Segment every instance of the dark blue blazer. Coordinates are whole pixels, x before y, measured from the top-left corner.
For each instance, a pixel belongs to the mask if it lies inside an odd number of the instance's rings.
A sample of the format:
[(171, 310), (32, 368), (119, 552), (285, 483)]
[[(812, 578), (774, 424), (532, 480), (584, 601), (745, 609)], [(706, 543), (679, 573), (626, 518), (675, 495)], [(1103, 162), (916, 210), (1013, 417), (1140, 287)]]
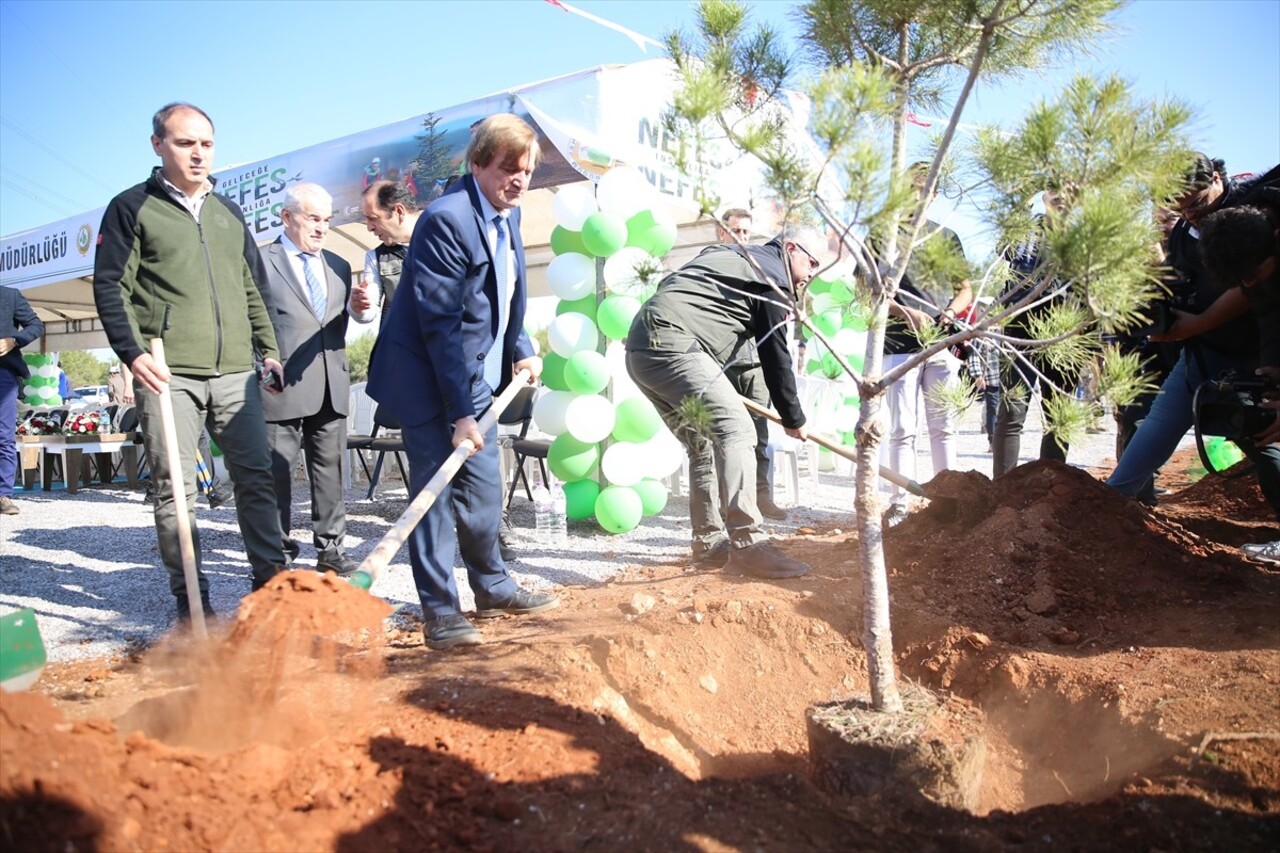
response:
[(21, 348), (44, 335), (44, 324), (35, 313), (24, 296), (12, 287), (0, 287), (0, 338), (14, 337), (16, 344), (15, 348), (0, 358), (0, 369), (6, 369), (24, 379), (29, 377), (29, 369), (22, 357)]
[[(482, 376), (484, 359), (495, 339), (498, 327), (496, 275), (481, 211), (479, 189), (471, 175), (466, 175), (445, 195), (432, 202), (416, 224), (399, 283), (371, 357), (367, 393), (405, 426), (419, 426), (441, 416), (450, 422), (476, 414), (471, 387)], [(503, 347), (504, 365), (500, 387), (510, 382), (512, 363), (534, 355), (524, 325), (527, 283), (524, 250), (520, 232), (520, 209), (515, 208), (507, 220), (515, 258), (514, 293)]]

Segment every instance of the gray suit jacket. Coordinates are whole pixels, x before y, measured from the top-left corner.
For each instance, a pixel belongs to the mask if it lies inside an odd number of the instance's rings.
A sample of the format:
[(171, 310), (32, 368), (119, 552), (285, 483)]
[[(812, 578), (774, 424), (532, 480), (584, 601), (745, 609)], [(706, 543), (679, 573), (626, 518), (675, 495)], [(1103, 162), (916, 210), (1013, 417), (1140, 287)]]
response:
[(349, 317), (346, 307), (351, 289), (350, 265), (339, 256), (326, 250), (322, 252), (328, 289), (326, 315), (322, 324), (315, 316), (306, 286), (295, 274), (281, 242), (277, 240), (261, 249), (272, 310), (271, 316), (285, 371), (285, 389), (279, 396), (263, 392), (263, 407), (267, 422), (278, 422), (306, 417), (317, 413), (323, 405), (327, 386), (333, 408), (338, 414), (347, 415), (349, 392), (349, 368), (345, 350), (345, 338)]

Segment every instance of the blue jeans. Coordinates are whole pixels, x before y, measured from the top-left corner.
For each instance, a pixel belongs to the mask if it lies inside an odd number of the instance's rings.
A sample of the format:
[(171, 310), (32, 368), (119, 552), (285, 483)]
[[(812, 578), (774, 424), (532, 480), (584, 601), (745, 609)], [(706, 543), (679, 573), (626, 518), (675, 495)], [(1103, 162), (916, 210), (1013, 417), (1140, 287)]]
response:
[[(451, 482), (446, 484), (419, 524), (413, 530), (407, 542), (412, 572), (426, 620), (461, 612), (461, 606), (454, 574), (455, 549), (461, 554), (470, 586), (477, 597), (501, 600), (512, 596), (518, 588), (500, 553), (498, 543), (504, 496), (498, 453), (496, 422), (484, 435), (484, 448), (467, 459)], [(409, 464), (411, 502), (420, 492), (453, 451), (453, 423), (442, 416), (421, 425), (401, 428)], [(492, 404), (492, 391), (482, 378), (472, 383), (472, 396), (478, 420)]]
[(0, 366), (0, 497), (12, 497), (17, 468), (17, 450), (15, 434), (17, 422), (17, 400), (19, 381), (17, 375), (4, 366)]
[[(1183, 352), (1162, 385), (1150, 411), (1139, 425), (1107, 483), (1127, 496), (1135, 497), (1159, 468), (1166, 463), (1194, 422), (1193, 399), (1196, 389), (1205, 381), (1219, 378), (1224, 371), (1234, 370), (1243, 375), (1252, 375), (1257, 364), (1250, 359), (1228, 356), (1203, 347), (1187, 347)], [(1235, 442), (1252, 463), (1265, 498), (1280, 518), (1280, 447), (1273, 445), (1259, 447), (1246, 438)]]

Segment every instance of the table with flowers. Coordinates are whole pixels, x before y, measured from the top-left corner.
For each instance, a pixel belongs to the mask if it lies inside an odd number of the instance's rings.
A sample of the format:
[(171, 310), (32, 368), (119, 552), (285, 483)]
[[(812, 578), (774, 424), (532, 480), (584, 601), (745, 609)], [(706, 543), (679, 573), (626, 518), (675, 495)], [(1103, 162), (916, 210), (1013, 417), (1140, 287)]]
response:
[(120, 453), (128, 485), (138, 487), (138, 464), (141, 439), (139, 432), (109, 433), (100, 431), (110, 427), (109, 419), (100, 411), (87, 411), (71, 415), (63, 425), (38, 413), (19, 426), (19, 441), (21, 450), (24, 488), (34, 487), (37, 460), (41, 458), (42, 488), (49, 491), (54, 485), (52, 455), (60, 456), (64, 482), (68, 493), (75, 493), (81, 481), (88, 476), (84, 454), (93, 454), (99, 479), (103, 483), (110, 483), (114, 467), (114, 454)]

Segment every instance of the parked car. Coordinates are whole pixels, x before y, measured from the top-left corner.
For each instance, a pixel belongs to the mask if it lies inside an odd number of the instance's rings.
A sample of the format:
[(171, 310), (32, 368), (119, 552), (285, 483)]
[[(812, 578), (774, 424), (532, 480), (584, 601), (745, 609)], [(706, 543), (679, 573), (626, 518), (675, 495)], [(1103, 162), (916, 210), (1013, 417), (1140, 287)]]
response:
[(108, 386), (104, 385), (77, 387), (72, 390), (71, 396), (66, 402), (69, 411), (76, 411), (96, 406), (104, 406), (108, 404), (109, 400)]

